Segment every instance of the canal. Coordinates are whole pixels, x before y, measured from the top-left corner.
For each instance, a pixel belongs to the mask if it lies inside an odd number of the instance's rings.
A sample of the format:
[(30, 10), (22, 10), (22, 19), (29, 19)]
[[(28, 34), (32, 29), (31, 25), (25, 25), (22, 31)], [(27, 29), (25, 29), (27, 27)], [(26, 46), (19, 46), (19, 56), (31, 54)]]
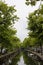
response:
[(11, 58), (7, 59), (7, 61), (2, 63), (3, 64), (0, 64), (1, 65), (43, 65), (43, 63), (41, 61), (35, 60), (31, 57), (29, 56), (24, 52), (21, 53), (19, 53), (15, 58), (14, 56)]

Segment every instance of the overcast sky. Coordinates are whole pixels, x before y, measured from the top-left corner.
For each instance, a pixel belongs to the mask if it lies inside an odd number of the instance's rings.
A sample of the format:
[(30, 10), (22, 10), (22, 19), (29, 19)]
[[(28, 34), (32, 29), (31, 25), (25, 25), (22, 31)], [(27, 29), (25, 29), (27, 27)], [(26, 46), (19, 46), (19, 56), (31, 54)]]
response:
[(19, 18), (18, 22), (16, 22), (14, 26), (17, 30), (17, 33), (18, 39), (19, 37), (22, 42), (26, 36), (27, 37), (28, 30), (26, 29), (27, 27), (27, 21), (26, 17), (27, 17), (29, 13), (37, 9), (38, 9), (39, 5), (39, 1), (36, 5), (36, 6), (31, 7), (29, 4), (29, 6), (25, 5), (25, 0), (6, 0), (6, 3), (9, 5), (16, 5), (16, 7), (15, 7), (17, 10), (16, 15), (17, 13), (17, 15), (20, 19)]

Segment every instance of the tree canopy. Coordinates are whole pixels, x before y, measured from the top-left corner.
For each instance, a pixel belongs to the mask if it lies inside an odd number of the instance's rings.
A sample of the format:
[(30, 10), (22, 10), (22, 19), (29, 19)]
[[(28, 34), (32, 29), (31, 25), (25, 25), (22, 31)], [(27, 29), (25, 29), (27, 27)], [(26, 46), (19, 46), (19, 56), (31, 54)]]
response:
[(43, 0), (26, 0), (25, 4), (27, 5), (32, 4), (30, 5), (35, 6), (36, 3), (40, 1), (40, 2), (43, 1)]
[(40, 5), (40, 8), (29, 14), (27, 18), (28, 25), (27, 29), (29, 30), (28, 34), (28, 38), (25, 38), (24, 42), (22, 43), (24, 43), (24, 47), (35, 46), (39, 45), (39, 46), (43, 45), (43, 5)]
[[(1, 0), (0, 2), (0, 45), (5, 47), (9, 47), (14, 45), (12, 44), (15, 43), (14, 46), (16, 44), (15, 41), (16, 41), (16, 42), (20, 40), (16, 37), (16, 40), (15, 39), (16, 32), (17, 32), (15, 28), (14, 30), (12, 26), (15, 22), (16, 21), (20, 18), (16, 16), (18, 15), (15, 15), (16, 9), (15, 10), (14, 6), (9, 6), (3, 2)], [(14, 40), (13, 41), (13, 39), (14, 39)]]
[(43, 41), (43, 11), (42, 13), (43, 9), (43, 5), (41, 5), (40, 9), (37, 10), (29, 15), (28, 20), (28, 28), (30, 31), (29, 35), (32, 37), (38, 38), (41, 42), (42, 40), (42, 44), (43, 43), (42, 39)]

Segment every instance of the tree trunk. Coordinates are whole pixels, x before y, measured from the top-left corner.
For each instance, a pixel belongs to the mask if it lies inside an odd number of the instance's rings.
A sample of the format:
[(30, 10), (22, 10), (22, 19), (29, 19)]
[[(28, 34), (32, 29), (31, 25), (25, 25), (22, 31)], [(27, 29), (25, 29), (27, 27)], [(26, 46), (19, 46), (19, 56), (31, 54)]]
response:
[(36, 47), (36, 53), (37, 51), (37, 45)]
[(41, 54), (42, 56), (42, 44), (40, 44)]

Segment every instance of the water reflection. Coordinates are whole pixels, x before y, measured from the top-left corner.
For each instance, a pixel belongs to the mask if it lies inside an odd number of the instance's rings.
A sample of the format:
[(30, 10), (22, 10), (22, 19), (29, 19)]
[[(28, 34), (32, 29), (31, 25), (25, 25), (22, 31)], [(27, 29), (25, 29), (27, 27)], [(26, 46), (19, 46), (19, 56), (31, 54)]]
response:
[(35, 60), (31, 57), (29, 57), (27, 53), (23, 53), (23, 55), (24, 61), (26, 65), (43, 65), (43, 62)]
[(36, 60), (32, 60), (32, 58), (27, 56), (27, 54), (23, 54), (25, 64), (28, 65), (39, 65), (34, 61)]
[(0, 64), (1, 65), (19, 65), (17, 63), (20, 59), (21, 54), (18, 54), (15, 58), (14, 56), (6, 60), (6, 59), (2, 61), (5, 61), (1, 63), (3, 64)]
[(21, 54), (17, 55), (16, 57), (12, 59), (12, 63), (8, 65), (19, 65), (17, 64), (18, 62), (19, 60), (20, 62), (20, 58)]
[(23, 56), (21, 56), (20, 58), (20, 62), (19, 60), (18, 65), (26, 65), (24, 62)]
[(20, 53), (22, 54), (18, 54), (15, 58), (14, 55), (12, 59), (10, 58), (11, 59), (7, 59), (7, 61), (1, 64), (0, 65), (43, 65), (43, 63), (32, 59), (32, 58), (27, 55), (27, 53)]

